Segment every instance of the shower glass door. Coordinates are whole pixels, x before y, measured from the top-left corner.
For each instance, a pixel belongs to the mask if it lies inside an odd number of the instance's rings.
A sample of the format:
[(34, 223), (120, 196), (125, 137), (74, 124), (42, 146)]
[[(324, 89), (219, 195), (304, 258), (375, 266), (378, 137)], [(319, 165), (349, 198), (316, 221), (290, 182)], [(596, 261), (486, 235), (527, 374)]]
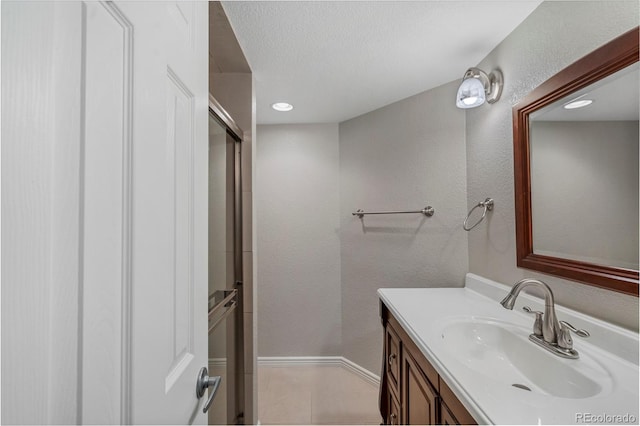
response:
[(209, 249), (209, 376), (222, 376), (221, 384), (208, 411), (209, 424), (236, 424), (244, 422), (241, 396), (243, 372), (242, 351), (242, 320), (241, 293), (242, 269), (241, 248), (238, 244), (241, 222), (236, 219), (241, 213), (241, 206), (238, 197), (240, 170), (239, 147), (240, 141), (237, 136), (214, 111), (210, 110), (209, 125), (209, 233), (208, 237)]

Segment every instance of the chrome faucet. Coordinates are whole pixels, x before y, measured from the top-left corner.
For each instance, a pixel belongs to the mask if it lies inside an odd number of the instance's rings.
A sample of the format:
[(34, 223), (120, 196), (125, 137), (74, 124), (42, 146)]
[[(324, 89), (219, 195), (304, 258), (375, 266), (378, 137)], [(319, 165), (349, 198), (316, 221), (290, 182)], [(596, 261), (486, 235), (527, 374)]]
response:
[(523, 279), (515, 284), (507, 296), (500, 302), (502, 306), (509, 310), (513, 309), (516, 299), (522, 289), (528, 286), (536, 286), (543, 290), (545, 298), (545, 311), (543, 316), (542, 335), (545, 342), (552, 344), (557, 344), (557, 339), (560, 332), (560, 326), (556, 317), (554, 297), (552, 291), (548, 285), (541, 281), (533, 279)]
[(536, 320), (534, 324), (534, 333), (529, 336), (530, 340), (542, 347), (559, 356), (576, 360), (579, 356), (578, 352), (572, 348), (573, 343), (571, 336), (571, 331), (582, 337), (589, 337), (589, 333), (584, 330), (578, 330), (565, 321), (558, 321), (555, 310), (555, 305), (553, 293), (550, 287), (545, 283), (539, 280), (533, 279), (523, 279), (515, 284), (507, 296), (500, 302), (503, 307), (507, 309), (512, 310), (514, 306), (516, 299), (523, 288), (530, 286), (535, 286), (542, 289), (545, 299), (545, 312), (543, 313), (533, 311), (528, 307), (524, 307), (525, 312), (536, 314)]

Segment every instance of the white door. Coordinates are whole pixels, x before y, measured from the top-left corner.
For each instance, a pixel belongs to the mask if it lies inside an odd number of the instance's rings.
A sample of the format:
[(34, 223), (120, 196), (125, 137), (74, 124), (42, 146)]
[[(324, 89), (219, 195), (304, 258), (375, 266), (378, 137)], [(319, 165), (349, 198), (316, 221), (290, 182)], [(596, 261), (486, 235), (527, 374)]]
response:
[[(37, 364), (20, 361), (32, 358), (31, 354), (12, 354), (3, 365), (3, 400), (16, 408), (3, 405), (3, 420), (12, 423), (97, 423), (178, 424), (207, 422), (195, 390), (198, 370), (207, 364), (207, 240), (208, 6), (206, 2), (172, 1), (75, 2), (3, 3), (3, 25), (18, 17), (31, 34), (14, 24), (8, 48), (18, 59), (34, 51), (32, 46), (40, 46), (42, 59), (24, 59), (25, 65), (38, 60), (50, 67), (21, 67), (3, 61), (3, 87), (11, 98), (3, 101), (3, 152), (17, 157), (3, 159), (3, 166), (14, 161), (40, 161), (46, 168), (22, 179), (26, 184), (39, 179), (46, 185), (33, 189), (16, 181), (3, 179), (3, 215), (11, 220), (2, 230), (18, 226), (15, 238), (3, 241), (3, 258), (24, 245), (25, 259), (11, 259), (13, 267), (3, 277), (3, 289), (12, 288), (2, 307), (16, 306), (3, 313), (3, 347), (43, 349)], [(44, 321), (21, 322), (27, 294), (20, 287), (26, 268), (42, 272), (29, 290), (32, 304), (46, 308)], [(23, 242), (33, 206), (50, 208), (37, 223), (44, 231)], [(22, 135), (40, 126), (43, 131), (29, 139), (46, 149), (26, 147)], [(20, 343), (35, 331), (46, 337), (30, 345)], [(22, 95), (30, 90), (43, 95), (38, 104)], [(51, 119), (44, 124), (28, 116), (41, 112)], [(5, 383), (15, 387), (15, 396), (5, 398)], [(6, 172), (22, 178), (20, 163)], [(7, 123), (6, 118), (30, 123), (25, 127)], [(28, 379), (34, 374), (40, 379), (39, 368), (46, 369), (43, 381)], [(11, 322), (12, 332), (4, 339), (6, 319)], [(29, 250), (39, 256), (27, 259)], [(39, 398), (31, 398), (36, 387)], [(4, 79), (5, 65), (10, 79)]]
[[(83, 422), (101, 423), (105, 399), (92, 390), (105, 377), (100, 368), (104, 355), (102, 336), (111, 334), (118, 339), (109, 347), (120, 347), (120, 354), (113, 355), (121, 375), (113, 377), (114, 394), (120, 394), (118, 422), (179, 424), (205, 421), (195, 390), (198, 369), (207, 365), (207, 299), (208, 59), (208, 9), (206, 2), (122, 2), (110, 3), (87, 2), (83, 4), (86, 19), (84, 49), (86, 67), (85, 226), (84, 377)], [(105, 250), (114, 258), (105, 260)], [(113, 248), (105, 247), (105, 242), (113, 243)]]

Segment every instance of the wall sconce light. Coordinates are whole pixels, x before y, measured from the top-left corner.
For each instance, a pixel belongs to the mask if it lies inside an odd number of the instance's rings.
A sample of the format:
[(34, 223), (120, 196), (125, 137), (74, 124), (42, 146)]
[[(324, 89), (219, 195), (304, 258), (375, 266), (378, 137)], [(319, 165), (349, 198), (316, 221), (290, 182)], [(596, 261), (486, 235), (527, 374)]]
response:
[(457, 92), (456, 101), (456, 107), (464, 109), (478, 107), (486, 102), (491, 104), (496, 102), (500, 97), (503, 85), (503, 81), (502, 74), (499, 70), (495, 70), (488, 75), (483, 71), (478, 68), (473, 67), (468, 69), (464, 75), (461, 83)]

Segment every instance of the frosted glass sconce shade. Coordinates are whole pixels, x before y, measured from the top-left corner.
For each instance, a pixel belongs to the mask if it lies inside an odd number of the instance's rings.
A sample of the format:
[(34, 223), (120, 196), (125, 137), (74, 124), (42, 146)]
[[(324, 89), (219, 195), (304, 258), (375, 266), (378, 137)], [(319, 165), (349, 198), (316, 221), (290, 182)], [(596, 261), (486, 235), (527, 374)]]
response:
[(465, 74), (457, 92), (456, 99), (456, 106), (463, 109), (472, 108), (482, 105), (486, 102), (493, 103), (499, 99), (503, 85), (502, 74), (497, 70), (488, 75), (478, 68), (469, 68)]
[(484, 86), (479, 79), (471, 78), (462, 81), (460, 85), (456, 100), (456, 106), (463, 109), (476, 107), (481, 105), (486, 101)]

